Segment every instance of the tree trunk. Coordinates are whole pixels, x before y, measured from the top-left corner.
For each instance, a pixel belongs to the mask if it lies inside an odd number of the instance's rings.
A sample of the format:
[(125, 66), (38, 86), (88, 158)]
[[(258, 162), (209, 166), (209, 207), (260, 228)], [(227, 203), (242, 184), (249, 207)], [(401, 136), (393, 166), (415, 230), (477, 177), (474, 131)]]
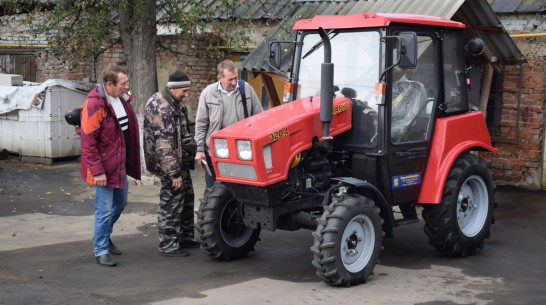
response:
[(125, 7), (120, 7), (120, 32), (128, 67), (130, 87), (133, 98), (132, 105), (136, 112), (139, 123), (142, 179), (148, 181), (152, 177), (146, 169), (142, 142), (143, 140), (142, 132), (144, 112), (146, 102), (154, 93), (158, 91), (156, 61), (156, 5), (155, 0), (130, 0), (126, 2)]
[(121, 22), (120, 27), (120, 32), (128, 67), (131, 92), (133, 96), (133, 100), (132, 104), (138, 115), (142, 115), (147, 100), (158, 90), (156, 64), (156, 5), (155, 0), (131, 0), (127, 2), (126, 7), (119, 10)]

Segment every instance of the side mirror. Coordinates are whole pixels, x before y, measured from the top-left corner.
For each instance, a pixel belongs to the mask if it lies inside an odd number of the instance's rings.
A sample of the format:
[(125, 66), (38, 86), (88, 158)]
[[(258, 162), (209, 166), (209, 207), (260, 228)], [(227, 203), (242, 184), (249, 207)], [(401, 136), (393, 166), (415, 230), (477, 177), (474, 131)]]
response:
[(275, 40), (273, 40), (269, 42), (269, 66), (276, 70), (279, 70), (281, 65), (281, 41)]
[(483, 41), (479, 38), (471, 38), (465, 47), (465, 51), (469, 53), (470, 55), (474, 56), (478, 56), (482, 54), (484, 50), (484, 45)]
[(417, 61), (417, 36), (415, 32), (402, 32), (398, 35), (399, 45), (399, 57), (400, 55), (399, 64), (400, 69), (412, 69), (416, 67)]

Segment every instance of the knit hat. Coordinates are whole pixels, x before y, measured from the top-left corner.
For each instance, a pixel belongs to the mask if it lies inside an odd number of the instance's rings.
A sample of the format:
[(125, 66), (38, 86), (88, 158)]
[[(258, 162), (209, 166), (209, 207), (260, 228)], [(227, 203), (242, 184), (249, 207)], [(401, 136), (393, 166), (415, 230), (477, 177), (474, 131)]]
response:
[(176, 71), (170, 75), (166, 87), (169, 88), (175, 89), (180, 88), (185, 88), (190, 87), (190, 80), (188, 76), (184, 72), (180, 71)]

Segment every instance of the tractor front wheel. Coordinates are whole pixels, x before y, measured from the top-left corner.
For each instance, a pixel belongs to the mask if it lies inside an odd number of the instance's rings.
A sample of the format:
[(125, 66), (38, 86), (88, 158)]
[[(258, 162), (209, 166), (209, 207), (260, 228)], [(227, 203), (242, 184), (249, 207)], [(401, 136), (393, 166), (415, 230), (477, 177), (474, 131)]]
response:
[(424, 205), (424, 209), (422, 214), (426, 224), (424, 229), (429, 238), (430, 244), (442, 254), (450, 256), (462, 256), (473, 255), (483, 248), (484, 240), (490, 236), (490, 226), (494, 221), (493, 213), (496, 206), (495, 199), (495, 186), (491, 171), (489, 170), (485, 161), (477, 156), (469, 153), (463, 153), (454, 163), (448, 175), (444, 189), (441, 203), (437, 205)]
[(204, 198), (201, 201), (201, 205), (199, 209), (196, 213), (198, 219), (195, 225), (197, 234), (197, 238), (201, 244), (201, 250), (208, 255), (220, 260), (230, 260), (245, 257), (249, 252), (254, 250), (254, 246), (259, 239), (260, 229), (247, 228), (244, 223), (243, 204), (236, 200), (224, 184), (217, 182), (211, 189), (206, 191)]
[(316, 274), (326, 283), (333, 286), (350, 286), (365, 282), (377, 263), (382, 244), (383, 233), (382, 228), (383, 219), (379, 215), (380, 210), (371, 199), (358, 195), (344, 195), (339, 198), (335, 198), (330, 205), (326, 207), (315, 232), (313, 232), (314, 244), (311, 249), (314, 255), (313, 265), (317, 270)]

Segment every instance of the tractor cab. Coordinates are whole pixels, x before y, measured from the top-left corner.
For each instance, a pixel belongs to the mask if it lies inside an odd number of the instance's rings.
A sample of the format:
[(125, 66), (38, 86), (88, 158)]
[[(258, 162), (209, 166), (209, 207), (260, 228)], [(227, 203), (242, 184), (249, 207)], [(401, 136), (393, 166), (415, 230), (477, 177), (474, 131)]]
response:
[[(436, 118), (440, 118), (468, 112), (467, 87), (465, 72), (462, 32), (464, 25), (447, 19), (423, 16), (388, 14), (358, 14), (345, 17), (346, 26), (335, 22), (336, 16), (318, 16), (313, 19), (300, 21), (295, 24), (294, 29), (298, 30), (292, 77), (294, 85), (291, 96), (295, 100), (319, 94), (321, 87), (321, 64), (323, 60), (324, 44), (316, 24), (338, 24), (335, 29), (325, 30), (330, 41), (331, 62), (334, 66), (333, 85), (334, 96), (347, 98), (351, 100), (352, 128), (343, 134), (334, 138), (332, 144), (336, 149), (351, 151), (358, 156), (351, 161), (351, 176), (367, 181), (386, 190), (384, 194), (395, 204), (414, 200), (418, 197), (429, 152)], [(385, 91), (379, 99), (374, 90), (377, 83), (384, 84)], [(272, 44), (272, 54), (276, 54), (281, 42)], [(379, 163), (382, 174), (376, 175)]]

